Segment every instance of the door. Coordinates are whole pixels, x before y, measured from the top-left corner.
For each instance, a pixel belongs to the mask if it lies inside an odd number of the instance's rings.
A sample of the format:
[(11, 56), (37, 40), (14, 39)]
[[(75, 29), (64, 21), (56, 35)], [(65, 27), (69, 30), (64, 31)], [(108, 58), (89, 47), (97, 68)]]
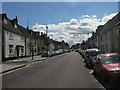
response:
[(17, 47), (17, 58), (19, 58), (19, 47)]

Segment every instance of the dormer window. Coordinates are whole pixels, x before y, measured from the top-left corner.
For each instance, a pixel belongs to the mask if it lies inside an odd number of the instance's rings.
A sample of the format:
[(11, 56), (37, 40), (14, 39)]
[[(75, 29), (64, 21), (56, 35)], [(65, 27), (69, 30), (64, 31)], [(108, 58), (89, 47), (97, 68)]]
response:
[(4, 22), (6, 25), (7, 23), (7, 19), (4, 19), (3, 23)]
[(14, 36), (11, 32), (9, 35), (9, 40), (14, 40)]
[(17, 28), (17, 25), (15, 23), (14, 27)]

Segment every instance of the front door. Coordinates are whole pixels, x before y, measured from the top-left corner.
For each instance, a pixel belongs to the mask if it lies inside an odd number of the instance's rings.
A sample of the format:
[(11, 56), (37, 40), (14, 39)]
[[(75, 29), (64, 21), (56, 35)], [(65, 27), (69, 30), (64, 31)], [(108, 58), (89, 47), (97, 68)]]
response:
[(19, 58), (19, 47), (17, 47), (17, 58)]

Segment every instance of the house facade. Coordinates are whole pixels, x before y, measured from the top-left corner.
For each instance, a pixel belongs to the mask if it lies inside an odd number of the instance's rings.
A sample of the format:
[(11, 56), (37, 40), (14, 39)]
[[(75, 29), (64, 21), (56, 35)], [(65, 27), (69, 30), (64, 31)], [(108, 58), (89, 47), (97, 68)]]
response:
[(120, 52), (120, 43), (119, 45), (120, 39), (120, 32), (119, 34), (118, 29), (120, 25), (120, 20), (119, 15), (120, 17), (120, 12), (110, 20), (104, 25), (97, 26), (99, 27), (96, 29), (96, 33), (92, 35), (92, 36), (89, 40), (88, 38), (88, 43), (92, 42), (96, 43), (93, 45), (95, 46), (91, 45), (93, 48), (94, 46), (99, 48), (103, 53), (107, 53), (116, 52)]
[(1, 32), (0, 33), (0, 42), (2, 42), (2, 46), (0, 48), (1, 52), (0, 53), (0, 57), (2, 54), (2, 61), (6, 60), (10, 60), (15, 58), (19, 58), (33, 55), (39, 55), (45, 51), (52, 52), (53, 52), (60, 49), (63, 51), (66, 51), (69, 47), (70, 46), (66, 43), (62, 41), (63, 42), (56, 41), (51, 39), (46, 35), (48, 34), (41, 34), (40, 36), (40, 32), (36, 32), (32, 30), (31, 31), (27, 25), (27, 28), (26, 28), (22, 26), (18, 23), (18, 19), (17, 17), (13, 19), (12, 20), (8, 18), (6, 14), (0, 14), (1, 17), (0, 18), (1, 30), (0, 31), (3, 31)]
[(18, 21), (16, 16), (16, 18), (12, 20), (8, 19), (6, 14), (2, 14), (2, 24), (3, 38), (3, 59), (5, 59), (12, 58), (10, 59), (15, 58), (17, 58), (21, 57), (25, 55), (25, 51), (24, 53), (25, 49), (25, 42), (24, 41), (25, 39), (21, 32), (17, 29), (17, 23)]
[(2, 23), (0, 21), (0, 64), (2, 60)]

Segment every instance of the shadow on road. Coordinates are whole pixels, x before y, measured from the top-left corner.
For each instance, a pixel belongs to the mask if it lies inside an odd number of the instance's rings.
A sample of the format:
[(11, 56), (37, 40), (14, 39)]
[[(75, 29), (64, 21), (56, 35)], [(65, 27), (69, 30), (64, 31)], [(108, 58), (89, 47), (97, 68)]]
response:
[[(110, 82), (112, 83), (104, 81), (101, 77), (97, 75), (93, 72), (91, 73), (100, 84), (107, 90), (120, 90), (120, 79), (115, 82)], [(91, 70), (93, 69), (89, 66), (85, 64), (84, 66), (88, 69)], [(85, 61), (84, 60), (84, 62), (85, 62)]]
[(110, 82), (112, 83), (108, 82), (105, 82), (101, 77), (97, 75), (93, 72), (92, 74), (100, 83), (106, 90), (120, 90), (120, 80), (118, 80), (115, 82)]

